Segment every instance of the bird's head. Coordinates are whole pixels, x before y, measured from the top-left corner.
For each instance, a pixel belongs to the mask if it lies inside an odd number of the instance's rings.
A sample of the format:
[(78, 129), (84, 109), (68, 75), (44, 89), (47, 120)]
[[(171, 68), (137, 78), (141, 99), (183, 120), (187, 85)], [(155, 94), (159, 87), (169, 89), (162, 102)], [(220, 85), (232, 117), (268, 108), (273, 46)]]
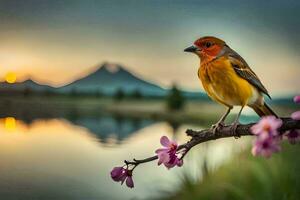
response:
[(215, 58), (221, 51), (226, 44), (224, 41), (218, 38), (210, 36), (206, 36), (198, 39), (194, 42), (194, 45), (189, 47), (183, 50), (186, 52), (194, 53), (200, 57), (202, 63), (203, 60), (204, 62), (209, 61)]

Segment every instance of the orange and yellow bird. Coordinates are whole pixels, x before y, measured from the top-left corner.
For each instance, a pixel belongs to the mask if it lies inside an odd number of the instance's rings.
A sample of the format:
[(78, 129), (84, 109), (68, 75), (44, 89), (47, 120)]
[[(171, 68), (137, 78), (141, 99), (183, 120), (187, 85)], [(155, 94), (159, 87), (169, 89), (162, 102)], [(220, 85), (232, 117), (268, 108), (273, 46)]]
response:
[(223, 125), (225, 120), (233, 106), (242, 106), (232, 126), (232, 131), (235, 131), (239, 122), (239, 118), (243, 109), (246, 105), (252, 108), (259, 116), (272, 115), (276, 115), (265, 102), (263, 95), (264, 94), (271, 98), (268, 92), (256, 74), (251, 69), (244, 59), (236, 52), (232, 49), (222, 40), (218, 38), (210, 36), (206, 36), (195, 41), (193, 46), (187, 48), (183, 51), (196, 54), (200, 59), (200, 66), (198, 70), (198, 75), (206, 92), (211, 99), (224, 105), (228, 108), (225, 114), (221, 118), (213, 127), (213, 132), (216, 132), (218, 128)]

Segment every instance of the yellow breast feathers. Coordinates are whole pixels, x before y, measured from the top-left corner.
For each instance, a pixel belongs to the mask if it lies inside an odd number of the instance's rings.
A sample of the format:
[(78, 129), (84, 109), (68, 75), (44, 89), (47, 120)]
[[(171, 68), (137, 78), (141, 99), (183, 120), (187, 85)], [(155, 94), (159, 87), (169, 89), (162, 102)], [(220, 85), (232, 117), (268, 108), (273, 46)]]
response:
[(224, 56), (205, 64), (201, 65), (198, 71), (198, 75), (202, 83), (203, 87), (209, 96), (214, 100), (220, 103), (230, 107), (235, 105), (239, 105), (243, 106), (247, 104), (253, 93), (255, 89), (249, 82), (237, 75), (232, 66), (229, 59)]

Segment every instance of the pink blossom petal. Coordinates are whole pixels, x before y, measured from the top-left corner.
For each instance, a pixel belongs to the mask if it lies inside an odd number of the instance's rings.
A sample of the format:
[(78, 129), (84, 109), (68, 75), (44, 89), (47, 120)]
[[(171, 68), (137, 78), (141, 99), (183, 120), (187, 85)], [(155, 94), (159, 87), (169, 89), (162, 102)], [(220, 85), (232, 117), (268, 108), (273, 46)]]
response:
[(161, 145), (165, 147), (168, 147), (170, 143), (170, 141), (167, 136), (162, 136), (160, 140)]
[(275, 134), (270, 134), (266, 132), (261, 132), (261, 134), (257, 135), (257, 140), (260, 140), (261, 141), (266, 139), (270, 137), (270, 135), (274, 135)]
[(126, 179), (127, 176), (125, 172), (120, 178), (120, 180), (119, 181), (121, 182), (121, 186), (123, 184)]
[(275, 137), (271, 135), (270, 136), (264, 139), (260, 139), (258, 138), (253, 144), (252, 150), (252, 154), (255, 156), (260, 155), (264, 157), (269, 158), (272, 154), (280, 151), (281, 150), (280, 143), (280, 137)]
[(169, 155), (170, 154), (166, 153), (162, 152), (164, 153), (159, 153), (158, 156), (159, 160), (158, 161), (158, 165), (162, 165), (160, 164), (165, 163), (169, 162), (169, 158), (170, 160)]
[(124, 169), (123, 167), (114, 167), (112, 171), (111, 172), (111, 176), (114, 177), (119, 176), (121, 173), (122, 175), (122, 173)]
[(276, 130), (281, 127), (283, 123), (281, 119), (275, 118), (277, 119), (274, 119), (273, 125), (273, 129)]
[(160, 140), (161, 145), (165, 147), (166, 148), (161, 148), (156, 150), (155, 153), (157, 154), (158, 158), (158, 165), (164, 164), (168, 169), (169, 169), (177, 165), (177, 166), (181, 166), (182, 165), (182, 161), (178, 159), (177, 153), (178, 145), (176, 141), (170, 141), (167, 136), (162, 136)]
[(126, 183), (127, 187), (132, 188), (134, 187), (134, 183), (132, 177), (133, 176), (128, 176), (126, 180)]
[(181, 167), (183, 164), (183, 160), (182, 159), (178, 159), (177, 163), (176, 163), (178, 167)]
[(282, 124), (282, 120), (277, 118), (274, 116), (264, 116), (266, 117), (262, 117), (260, 121), (256, 124), (251, 127), (251, 132), (256, 135), (267, 134), (274, 135), (274, 136), (278, 135), (278, 128), (280, 128)]
[(158, 154), (160, 153), (165, 152), (167, 153), (169, 150), (165, 148), (162, 148), (158, 149), (154, 152)]
[(123, 167), (114, 167), (112, 171), (111, 172), (111, 177), (114, 181), (118, 182), (123, 180), (125, 177), (126, 179), (125, 170)]
[(274, 116), (267, 116), (266, 118), (267, 122), (271, 127), (272, 130), (276, 130), (282, 126), (282, 120), (277, 118)]
[(295, 144), (299, 142), (300, 142), (300, 130), (292, 130), (288, 131), (286, 135), (285, 135), (290, 143), (291, 144)]
[(298, 96), (295, 96), (293, 100), (294, 100), (295, 103), (300, 103), (300, 95), (296, 95)]
[(257, 124), (253, 125), (250, 129), (253, 134), (258, 135), (262, 132), (261, 124), (260, 126), (258, 122)]
[(168, 163), (164, 163), (165, 167), (168, 169), (170, 169), (174, 167), (175, 165), (176, 167), (176, 163), (170, 162), (166, 162)]
[(300, 111), (295, 111), (297, 112), (292, 113), (291, 118), (295, 120), (300, 120)]

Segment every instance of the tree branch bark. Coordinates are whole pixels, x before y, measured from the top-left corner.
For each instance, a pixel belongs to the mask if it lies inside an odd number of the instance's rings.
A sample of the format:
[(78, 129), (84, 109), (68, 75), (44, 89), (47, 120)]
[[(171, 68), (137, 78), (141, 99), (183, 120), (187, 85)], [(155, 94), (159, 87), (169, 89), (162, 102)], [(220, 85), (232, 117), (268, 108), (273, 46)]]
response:
[[(232, 130), (232, 126), (230, 125), (221, 127), (217, 130), (215, 134), (212, 131), (212, 129), (208, 129), (197, 131), (195, 131), (191, 129), (186, 130), (186, 134), (191, 137), (191, 138), (188, 142), (183, 144), (178, 147), (177, 151), (181, 151), (181, 150), (185, 149), (185, 153), (182, 155), (181, 159), (187, 154), (190, 149), (199, 144), (205, 142), (222, 138), (241, 136), (253, 136), (250, 129), (256, 123), (249, 123), (251, 124), (241, 125), (243, 124), (238, 125), (234, 133)], [(300, 129), (300, 121), (294, 120), (290, 118), (281, 118), (281, 119), (283, 123), (280, 129), (279, 130), (280, 134), (284, 134), (286, 131), (296, 129)], [(126, 165), (133, 165), (133, 168), (140, 164), (150, 162), (155, 160), (158, 159), (158, 156), (153, 156), (148, 158), (139, 160), (135, 159), (131, 161), (126, 160), (124, 161)]]

